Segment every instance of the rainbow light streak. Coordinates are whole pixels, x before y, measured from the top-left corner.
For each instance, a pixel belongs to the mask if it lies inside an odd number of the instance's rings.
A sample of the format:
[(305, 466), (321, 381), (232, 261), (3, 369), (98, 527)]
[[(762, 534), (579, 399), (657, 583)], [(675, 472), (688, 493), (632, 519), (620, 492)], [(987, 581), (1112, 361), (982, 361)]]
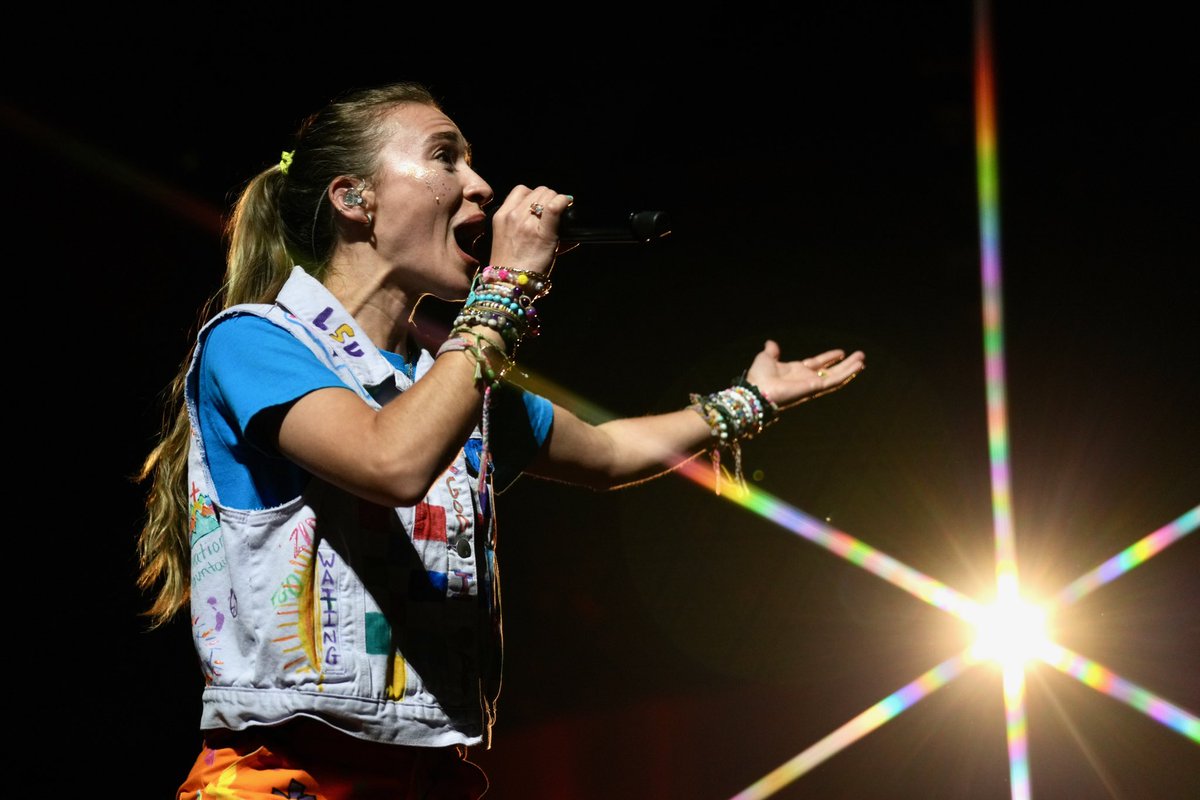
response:
[(11, 106), (0, 103), (0, 123), (24, 135), (34, 144), (56, 152), (61, 156), (115, 183), (126, 187), (146, 197), (154, 204), (169, 210), (201, 228), (220, 236), (223, 230), (223, 217), (220, 210), (147, 174), (111, 155), (67, 135)]
[[(902, 563), (856, 538), (804, 513), (764, 491), (752, 486), (742, 488), (731, 480), (722, 482), (720, 486), (722, 496), (800, 536), (805, 538), (906, 591), (929, 604), (969, 622), (978, 618), (979, 606), (975, 601), (944, 584)], [(521, 385), (568, 408), (583, 407), (592, 420), (601, 421), (613, 419), (613, 415), (593, 404), (586, 403), (546, 379), (522, 373)], [(683, 454), (671, 459), (664, 459), (664, 465), (670, 467), (678, 462), (675, 471), (712, 492), (716, 490), (717, 483), (713, 468), (706, 461), (690, 460)]]
[(961, 674), (973, 664), (967, 650), (959, 655), (946, 660), (860, 714), (736, 795), (730, 800), (757, 800), (771, 795), (835, 754), (885, 723)]
[(985, 362), (989, 440), (997, 562), (999, 599), (1015, 599), (1017, 592), (1016, 559), (1012, 527), (1007, 434), (1001, 279), (1001, 263), (999, 246), (998, 179), (994, 106), (994, 86), (985, 2), (979, 2), (976, 32), (976, 87), (977, 155)]
[[(518, 367), (514, 370), (520, 375), (509, 374), (505, 381), (552, 400), (591, 424), (598, 424), (616, 419), (616, 415), (553, 382), (536, 374), (528, 373)], [(445, 335), (450, 335), (446, 330)]]
[(1095, 569), (1076, 579), (1059, 593), (1055, 601), (1061, 605), (1069, 605), (1133, 568), (1200, 527), (1200, 504), (1173, 521), (1150, 534), (1106, 561)]
[[(977, 618), (980, 608), (975, 601), (940, 582), (906, 565), (852, 536), (814, 518), (755, 487), (748, 487), (744, 490), (726, 492), (730, 499), (747, 509), (820, 546), (908, 592), (927, 603), (967, 621)], [(683, 473), (701, 473), (691, 477), (699, 482), (712, 480), (711, 471), (700, 464), (693, 462), (684, 466)]]
[(1124, 702), (1162, 724), (1177, 731), (1200, 745), (1200, 718), (1119, 676), (1095, 662), (1081, 656), (1058, 644), (1051, 644), (1042, 658), (1050, 665), (1090, 687)]
[[(983, 304), (984, 344), (989, 442), (995, 535), (997, 598), (999, 602), (1015, 602), (1020, 595), (1012, 520), (1008, 453), (999, 224), (999, 196), (997, 159), (994, 78), (990, 38), (990, 9), (986, 0), (977, 0), (975, 19), (975, 82), (977, 171)], [(1024, 702), (1024, 666), (1010, 665), (1004, 669), (1004, 692), (1012, 800), (1027, 800), (1031, 797)]]
[(1025, 674), (1023, 665), (1006, 665), (1003, 670), (1003, 687), (1010, 772), (1011, 797), (1015, 800), (1029, 800), (1031, 796), (1030, 780), (1028, 760), (1028, 743), (1026, 717), (1024, 709)]

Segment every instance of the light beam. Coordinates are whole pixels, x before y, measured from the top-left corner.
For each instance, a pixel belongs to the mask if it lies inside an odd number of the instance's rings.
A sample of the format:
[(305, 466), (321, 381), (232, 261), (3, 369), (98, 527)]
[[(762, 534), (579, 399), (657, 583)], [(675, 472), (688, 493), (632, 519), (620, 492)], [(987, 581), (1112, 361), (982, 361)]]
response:
[(1098, 567), (1074, 580), (1057, 595), (1057, 603), (1064, 606), (1075, 602), (1091, 592), (1144, 562), (1164, 549), (1200, 527), (1200, 504), (1170, 523), (1147, 535), (1137, 542), (1106, 561)]
[(1145, 689), (1121, 677), (1099, 664), (1057, 644), (1051, 644), (1042, 659), (1050, 665), (1088, 686), (1123, 702), (1158, 722), (1182, 734), (1200, 745), (1200, 718)]
[(736, 795), (730, 800), (760, 800), (773, 794), (835, 754), (898, 715), (917, 702), (948, 683), (967, 669), (973, 662), (968, 651), (946, 660), (860, 714)]

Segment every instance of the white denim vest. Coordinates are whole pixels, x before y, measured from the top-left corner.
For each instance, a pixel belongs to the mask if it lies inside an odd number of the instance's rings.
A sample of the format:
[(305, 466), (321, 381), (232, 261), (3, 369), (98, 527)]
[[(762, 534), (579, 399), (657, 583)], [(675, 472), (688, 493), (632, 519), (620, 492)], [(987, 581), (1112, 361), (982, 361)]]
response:
[[(237, 314), (258, 314), (292, 333), (369, 405), (377, 409), (413, 384), (387, 361), (339, 303), (320, 283), (296, 266), (274, 305), (243, 305), (227, 309), (202, 328), (189, 371), (186, 396), (192, 434), (189, 462), (191, 549), (191, 612), (193, 635), (205, 677), (201, 727), (234, 729), (273, 724), (298, 716), (315, 717), (351, 735), (380, 742), (428, 746), (489, 744), (500, 675), (501, 638), (490, 487), (469, 472), (463, 450), (418, 506), (392, 509), (371, 503), (314, 478), (299, 497), (265, 511), (224, 507), (209, 474), (197, 414), (197, 367), (207, 333), (216, 321)], [(418, 381), (434, 362), (424, 351), (414, 372)]]

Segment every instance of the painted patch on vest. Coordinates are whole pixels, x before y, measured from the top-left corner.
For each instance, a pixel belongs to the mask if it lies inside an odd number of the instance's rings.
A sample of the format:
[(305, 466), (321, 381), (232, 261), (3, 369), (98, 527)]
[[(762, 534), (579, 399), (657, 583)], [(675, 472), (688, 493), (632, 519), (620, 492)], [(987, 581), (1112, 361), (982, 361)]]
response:
[(446, 520), (446, 512), (444, 508), (431, 505), (427, 502), (423, 501), (415, 507), (415, 515), (413, 529), (413, 539), (417, 541), (426, 540), (438, 541), (443, 543), (447, 543)]
[(191, 578), (193, 585), (198, 586), (208, 577), (224, 571), (227, 565), (220, 528), (211, 499), (192, 482), (189, 519), (191, 554)]
[(367, 612), (365, 616), (366, 652), (371, 655), (388, 655), (392, 649), (392, 635), (391, 628), (384, 614), (380, 612)]
[(217, 529), (219, 525), (211, 499), (205, 494), (193, 483), (190, 496), (190, 511), (189, 526), (191, 537), (191, 544), (195, 545), (197, 541)]
[(395, 701), (403, 701), (405, 694), (407, 671), (406, 663), (402, 655), (394, 651), (391, 626), (382, 612), (369, 612), (365, 613), (366, 651), (369, 655), (391, 656), (388, 663), (387, 692), (388, 698)]

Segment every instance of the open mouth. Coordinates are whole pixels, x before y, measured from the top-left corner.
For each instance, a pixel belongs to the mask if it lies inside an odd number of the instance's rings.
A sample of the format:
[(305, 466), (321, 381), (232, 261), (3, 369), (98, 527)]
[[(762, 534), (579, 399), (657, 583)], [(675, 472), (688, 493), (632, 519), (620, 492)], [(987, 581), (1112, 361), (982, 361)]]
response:
[(482, 218), (478, 220), (464, 223), (455, 228), (454, 234), (458, 247), (465, 253), (475, 259), (479, 259), (477, 248), (481, 239), (483, 239), (487, 232), (486, 219)]

